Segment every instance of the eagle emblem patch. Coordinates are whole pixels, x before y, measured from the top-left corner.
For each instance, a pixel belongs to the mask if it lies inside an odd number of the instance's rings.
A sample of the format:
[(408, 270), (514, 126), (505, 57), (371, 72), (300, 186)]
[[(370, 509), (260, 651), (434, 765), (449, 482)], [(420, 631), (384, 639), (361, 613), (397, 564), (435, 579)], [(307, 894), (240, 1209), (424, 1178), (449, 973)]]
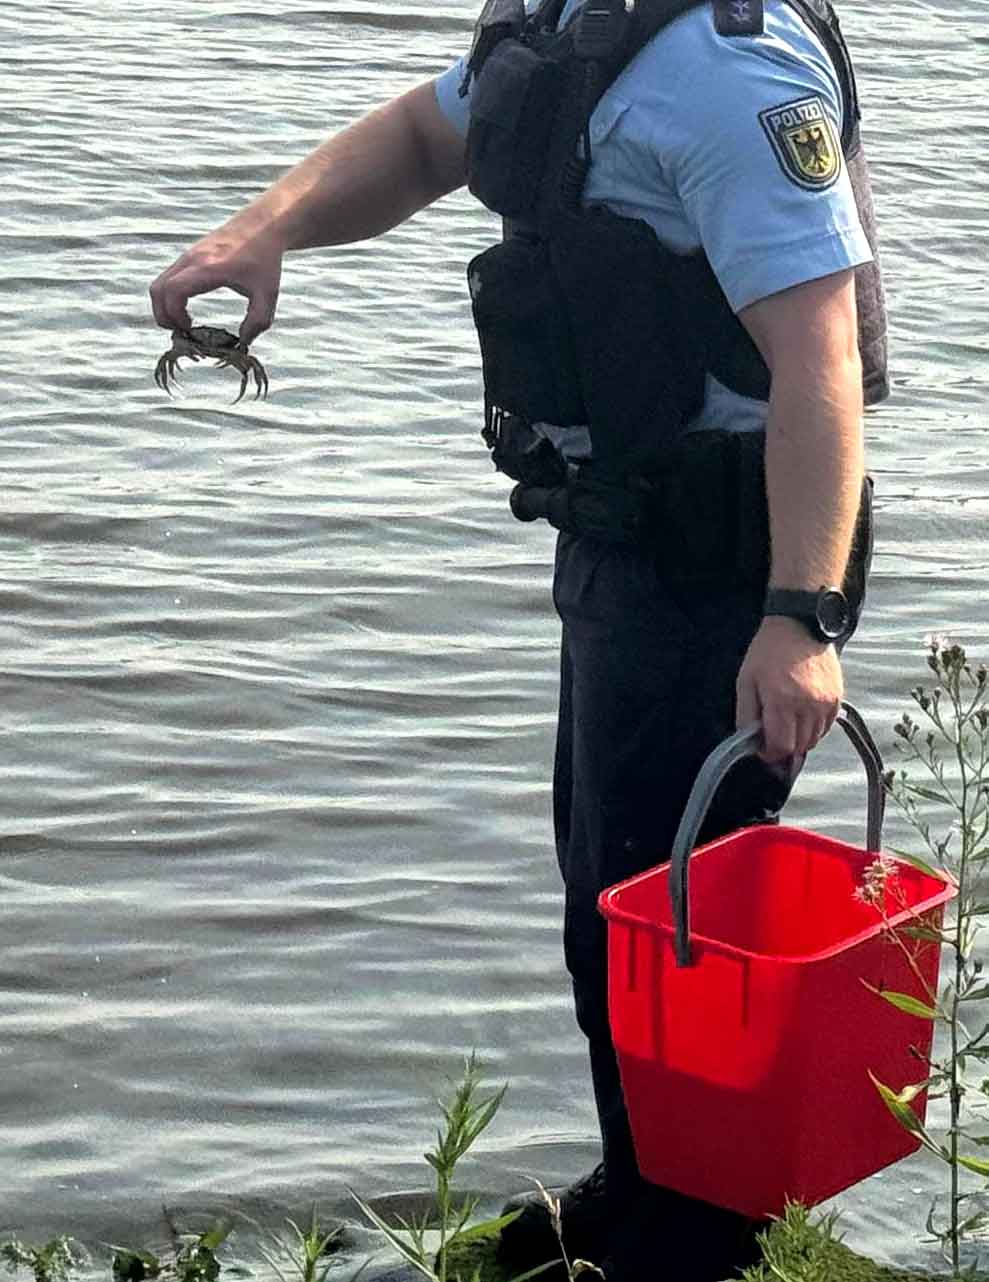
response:
[(814, 190), (825, 189), (834, 183), (841, 171), (841, 151), (834, 127), (819, 97), (811, 96), (759, 112), (759, 119), (786, 176), (799, 186)]

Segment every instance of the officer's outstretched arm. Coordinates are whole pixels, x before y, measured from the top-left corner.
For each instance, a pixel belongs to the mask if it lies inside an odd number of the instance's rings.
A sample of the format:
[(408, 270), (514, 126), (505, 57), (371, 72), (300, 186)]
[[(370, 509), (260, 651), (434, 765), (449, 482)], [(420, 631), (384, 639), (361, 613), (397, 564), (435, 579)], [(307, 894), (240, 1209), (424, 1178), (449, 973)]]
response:
[(219, 228), (202, 238), (159, 276), (150, 289), (155, 321), (167, 328), (189, 328), (188, 299), (221, 287), (229, 287), (250, 300), (240, 335), (247, 344), (271, 325), (277, 300), (283, 254), (287, 251), (354, 242), (382, 233), (465, 182), (464, 141), (440, 112), (432, 83), (424, 84), (387, 104), (327, 141), (254, 201)]
[[(765, 451), (771, 539), (771, 586), (812, 591), (842, 582), (861, 492), (863, 464), (861, 366), (858, 352), (854, 272), (847, 270), (805, 283), (760, 300), (739, 313), (773, 374)], [(737, 719), (740, 727), (760, 718), (765, 726), (767, 759), (780, 759), (810, 750), (833, 723), (842, 693), (841, 668), (833, 646), (816, 641), (800, 623), (785, 617), (767, 617), (753, 640), (737, 681)]]

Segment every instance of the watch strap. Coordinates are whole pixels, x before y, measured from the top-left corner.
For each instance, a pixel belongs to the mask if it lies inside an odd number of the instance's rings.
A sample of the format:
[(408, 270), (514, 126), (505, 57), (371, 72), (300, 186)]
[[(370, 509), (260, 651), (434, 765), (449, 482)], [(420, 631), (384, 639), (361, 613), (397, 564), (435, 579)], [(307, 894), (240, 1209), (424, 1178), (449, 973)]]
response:
[[(769, 587), (766, 593), (763, 610), (764, 616), (783, 616), (792, 618), (804, 625), (815, 639), (826, 643), (838, 640), (846, 632), (850, 618), (850, 612), (847, 600), (840, 588), (823, 586), (818, 591)], [(834, 618), (833, 607), (838, 606), (838, 619)]]
[(806, 616), (816, 619), (819, 591), (771, 587), (767, 589), (763, 610), (764, 614), (793, 616), (802, 618)]

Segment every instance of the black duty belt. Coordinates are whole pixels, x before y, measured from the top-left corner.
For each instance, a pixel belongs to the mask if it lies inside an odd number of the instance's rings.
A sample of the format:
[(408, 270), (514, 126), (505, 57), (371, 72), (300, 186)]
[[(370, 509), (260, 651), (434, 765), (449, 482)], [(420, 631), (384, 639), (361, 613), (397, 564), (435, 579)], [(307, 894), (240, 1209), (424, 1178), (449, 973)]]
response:
[[(765, 437), (762, 431), (701, 430), (683, 435), (669, 452), (666, 460), (647, 475), (615, 476), (591, 462), (577, 464), (551, 459), (547, 441), (537, 447), (542, 465), (548, 469), (542, 478), (531, 475), (515, 486), (510, 501), (513, 514), (523, 522), (543, 518), (558, 529), (610, 543), (641, 546), (655, 553), (666, 577), (673, 581), (745, 582), (764, 587), (769, 573), (770, 538), (765, 478)], [(865, 478), (844, 588), (856, 614), (863, 598), (873, 547), (872, 480)]]

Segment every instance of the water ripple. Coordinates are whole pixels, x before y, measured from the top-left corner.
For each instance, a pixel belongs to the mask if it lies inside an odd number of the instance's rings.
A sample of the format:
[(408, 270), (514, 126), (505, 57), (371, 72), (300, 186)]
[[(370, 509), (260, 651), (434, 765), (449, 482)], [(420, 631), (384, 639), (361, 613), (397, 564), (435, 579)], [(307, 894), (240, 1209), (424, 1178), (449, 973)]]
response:
[[(190, 368), (172, 402), (152, 385), (153, 364), (167, 342), (148, 317), (147, 285), (173, 257), (338, 127), (443, 68), (468, 45), (475, 4), (262, 5), (235, 0), (133, 0), (126, 6), (50, 0), (0, 13), (0, 160), (6, 199), (0, 218), (0, 374), (5, 392), (0, 529), (0, 885), (5, 905), (0, 975), (0, 1220), (33, 1237), (69, 1229), (94, 1241), (161, 1233), (159, 1207), (246, 1209), (270, 1225), (317, 1199), (347, 1215), (344, 1186), (419, 1206), (436, 1089), (472, 1046), (513, 1089), (470, 1175), (489, 1202), (533, 1175), (560, 1182), (593, 1160), (595, 1122), (560, 953), (560, 895), (549, 835), (557, 635), (548, 598), (550, 532), (512, 522), (479, 440), (481, 392), (462, 265), (498, 233), (495, 221), (461, 193), (376, 242), (288, 259), (277, 326), (257, 344), (273, 381), (270, 401), (231, 404), (237, 384), (211, 368)], [(846, 660), (849, 692), (884, 731), (921, 673), (920, 636), (942, 629), (989, 653), (983, 591), (989, 559), (985, 448), (987, 352), (980, 264), (989, 250), (989, 179), (971, 155), (986, 136), (987, 0), (863, 0), (844, 20), (857, 47), (892, 301), (895, 399), (869, 423), (880, 532), (870, 612)], [(858, 1191), (845, 1212), (851, 1240), (903, 1261), (902, 1221), (921, 1219), (937, 1176), (920, 1161)], [(793, 818), (859, 840), (862, 784), (847, 754), (827, 743), (798, 787)], [(231, 295), (197, 301), (197, 318), (233, 327), (244, 303)]]

